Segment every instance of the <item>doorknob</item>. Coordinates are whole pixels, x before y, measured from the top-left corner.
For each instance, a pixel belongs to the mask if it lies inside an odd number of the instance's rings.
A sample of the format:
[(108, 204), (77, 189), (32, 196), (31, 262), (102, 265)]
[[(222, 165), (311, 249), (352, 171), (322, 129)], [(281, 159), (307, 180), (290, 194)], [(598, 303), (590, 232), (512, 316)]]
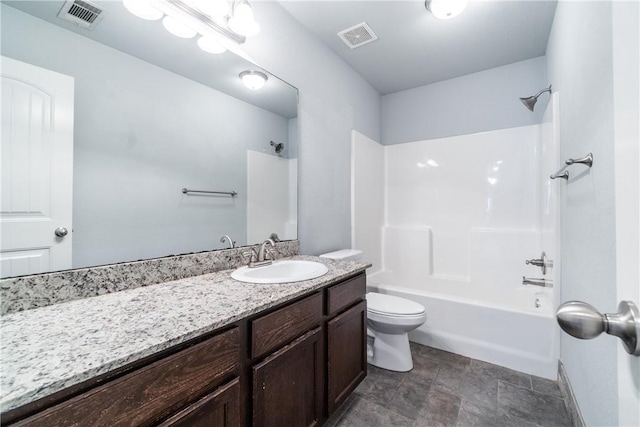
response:
[(63, 237), (67, 235), (68, 234), (68, 230), (64, 227), (59, 227), (55, 229), (54, 234), (58, 237)]
[(626, 351), (634, 356), (640, 356), (640, 313), (637, 306), (631, 301), (620, 301), (617, 313), (602, 314), (590, 304), (578, 301), (570, 301), (561, 305), (556, 312), (557, 321), (562, 329), (568, 334), (581, 339), (591, 339), (597, 337), (603, 332), (619, 337), (622, 341)]

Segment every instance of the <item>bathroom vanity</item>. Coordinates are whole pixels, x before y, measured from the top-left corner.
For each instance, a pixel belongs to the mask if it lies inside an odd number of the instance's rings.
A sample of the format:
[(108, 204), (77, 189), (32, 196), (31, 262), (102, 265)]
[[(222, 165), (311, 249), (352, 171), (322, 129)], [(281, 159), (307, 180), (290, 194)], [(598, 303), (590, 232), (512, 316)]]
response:
[[(3, 318), (4, 371), (16, 376), (10, 390), (3, 391), (2, 425), (50, 426), (55, 425), (269, 426), (322, 425), (366, 376), (366, 263), (324, 261), (330, 272), (319, 278), (297, 283), (261, 285), (237, 282), (230, 278), (229, 270), (11, 314)], [(33, 345), (39, 354), (19, 355)], [(66, 346), (74, 346), (74, 358)], [(65, 326), (51, 326), (63, 320)]]

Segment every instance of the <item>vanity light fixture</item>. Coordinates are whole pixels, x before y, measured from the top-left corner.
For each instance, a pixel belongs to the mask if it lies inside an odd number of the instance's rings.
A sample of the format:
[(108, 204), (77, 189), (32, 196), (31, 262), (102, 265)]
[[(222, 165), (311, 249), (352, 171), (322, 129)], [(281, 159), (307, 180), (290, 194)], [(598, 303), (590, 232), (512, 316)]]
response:
[(174, 35), (184, 38), (191, 38), (199, 34), (198, 45), (202, 50), (211, 53), (221, 53), (227, 50), (227, 43), (243, 44), (246, 40), (246, 36), (256, 35), (260, 28), (254, 17), (252, 8), (247, 0), (235, 0), (231, 9), (228, 0), (123, 0), (124, 6), (133, 14), (143, 19), (152, 20), (162, 19), (164, 27)]
[(430, 11), (436, 18), (445, 20), (450, 19), (462, 13), (467, 6), (470, 0), (426, 0), (425, 5), (426, 9)]
[(260, 29), (259, 24), (255, 21), (253, 11), (248, 1), (246, 0), (235, 0), (233, 8), (233, 15), (229, 18), (228, 25), (231, 30), (239, 34), (246, 36), (252, 36), (258, 33)]
[(163, 25), (167, 31), (176, 36), (182, 38), (191, 38), (195, 36), (197, 32), (187, 25), (186, 25), (179, 20), (173, 17), (174, 16), (166, 15), (162, 21)]
[(220, 41), (212, 36), (203, 36), (198, 39), (197, 43), (200, 48), (206, 52), (216, 54), (224, 53), (227, 49)]
[(150, 1), (144, 0), (123, 0), (123, 4), (127, 10), (137, 17), (147, 20), (158, 20), (163, 17), (163, 13), (152, 5)]
[(262, 72), (253, 70), (242, 71), (239, 76), (246, 87), (252, 90), (257, 90), (262, 88), (265, 84), (268, 78), (266, 74)]

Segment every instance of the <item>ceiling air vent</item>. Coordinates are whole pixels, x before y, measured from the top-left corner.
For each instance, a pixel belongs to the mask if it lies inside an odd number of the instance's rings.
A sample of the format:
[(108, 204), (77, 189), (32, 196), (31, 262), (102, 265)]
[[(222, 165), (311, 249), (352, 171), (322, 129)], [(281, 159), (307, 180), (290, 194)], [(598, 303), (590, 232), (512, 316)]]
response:
[(362, 23), (342, 31), (337, 34), (351, 50), (374, 41), (378, 39), (378, 38), (366, 22)]
[(102, 19), (104, 17), (105, 11), (96, 5), (88, 1), (82, 0), (68, 0), (59, 12), (58, 17), (88, 30), (92, 30)]

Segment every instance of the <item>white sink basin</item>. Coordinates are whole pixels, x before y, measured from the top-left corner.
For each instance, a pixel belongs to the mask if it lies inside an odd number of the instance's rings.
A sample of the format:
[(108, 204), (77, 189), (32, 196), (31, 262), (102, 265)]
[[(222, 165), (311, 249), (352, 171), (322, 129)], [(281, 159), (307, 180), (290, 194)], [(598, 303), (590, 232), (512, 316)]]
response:
[(237, 269), (230, 275), (234, 279), (242, 282), (255, 283), (287, 283), (296, 282), (313, 279), (321, 276), (327, 273), (328, 269), (324, 264), (312, 261), (295, 260), (274, 261), (271, 265), (262, 267), (250, 268), (245, 266)]

